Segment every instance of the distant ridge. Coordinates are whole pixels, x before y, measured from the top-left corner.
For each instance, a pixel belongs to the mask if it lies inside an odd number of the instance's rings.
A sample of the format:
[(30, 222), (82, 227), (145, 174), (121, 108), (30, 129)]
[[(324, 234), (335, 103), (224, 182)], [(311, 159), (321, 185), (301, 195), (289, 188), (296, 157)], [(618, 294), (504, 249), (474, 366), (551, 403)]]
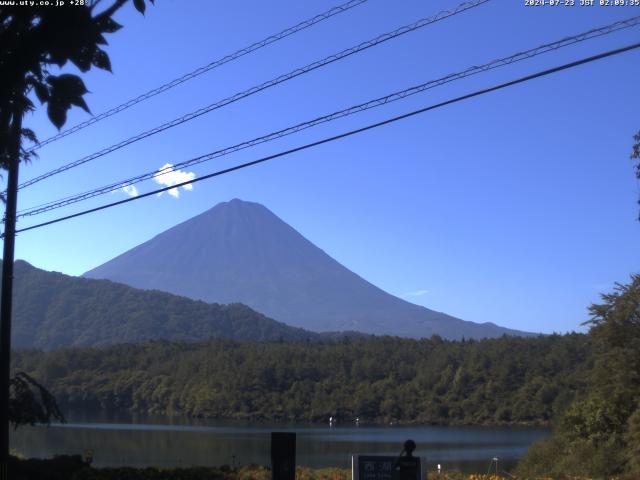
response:
[(261, 341), (292, 341), (325, 339), (321, 335), (285, 325), (268, 318), (244, 305), (237, 304), (225, 305), (210, 304), (158, 291), (144, 291), (110, 281), (79, 278), (38, 269), (21, 260), (15, 262), (13, 337), (13, 348), (37, 348), (47, 350), (61, 347), (76, 346), (85, 347), (152, 340), (199, 341), (214, 338)]
[(386, 334), (409, 337), (429, 337), (436, 334), (448, 339), (496, 337), (503, 335), (532, 335), (525, 332), (504, 328), (491, 323), (480, 324), (463, 320), (410, 303), (387, 293), (363, 279), (337, 262), (262, 205), (236, 199), (216, 205), (209, 210), (166, 231), (96, 268), (85, 273), (84, 277), (111, 280), (138, 288), (159, 290), (209, 302), (224, 303), (242, 303), (276, 320), (312, 331), (356, 331), (374, 334)]

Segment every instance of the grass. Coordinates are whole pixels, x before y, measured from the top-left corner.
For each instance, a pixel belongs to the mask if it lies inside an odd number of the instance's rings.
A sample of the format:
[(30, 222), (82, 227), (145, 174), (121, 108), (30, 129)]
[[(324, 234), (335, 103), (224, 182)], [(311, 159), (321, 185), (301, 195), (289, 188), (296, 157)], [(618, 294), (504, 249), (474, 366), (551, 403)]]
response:
[[(271, 472), (268, 468), (256, 465), (233, 469), (227, 466), (220, 467), (162, 468), (136, 468), (124, 467), (92, 468), (85, 464), (79, 456), (62, 456), (44, 460), (13, 457), (10, 466), (10, 478), (17, 480), (271, 480)], [(350, 469), (331, 468), (313, 469), (299, 466), (296, 470), (296, 480), (351, 480), (351, 473)], [(428, 480), (503, 480), (517, 477), (500, 477), (493, 475), (452, 472), (442, 473), (428, 472)], [(569, 477), (557, 478), (545, 477), (530, 480), (591, 480), (586, 478)], [(516, 480), (526, 480), (521, 477)]]

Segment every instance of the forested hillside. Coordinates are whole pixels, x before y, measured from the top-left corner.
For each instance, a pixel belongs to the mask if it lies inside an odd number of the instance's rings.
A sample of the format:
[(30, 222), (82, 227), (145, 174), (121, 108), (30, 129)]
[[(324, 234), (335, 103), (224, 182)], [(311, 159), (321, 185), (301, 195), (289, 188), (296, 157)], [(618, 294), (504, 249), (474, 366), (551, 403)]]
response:
[(38, 269), (23, 261), (17, 261), (15, 265), (14, 298), (13, 347), (18, 348), (32, 347), (51, 349), (66, 346), (91, 346), (158, 339), (197, 341), (217, 337), (255, 341), (284, 339), (288, 340), (317, 339), (320, 335), (277, 322), (241, 304), (219, 305), (197, 301), (162, 292), (136, 289), (109, 281), (79, 278)]
[(590, 340), (583, 334), (529, 338), (505, 337), (499, 339), (453, 342), (434, 337), (428, 341), (381, 337), (334, 342), (260, 343), (213, 340), (202, 343), (173, 343), (162, 341), (88, 349), (65, 349), (48, 352), (20, 351), (15, 354), (14, 367), (32, 374), (53, 392), (63, 408), (97, 408), (222, 418), (281, 419), (324, 421), (331, 415), (349, 423), (357, 416), (364, 422), (391, 421), (446, 424), (545, 423), (566, 406), (584, 386), (583, 382), (592, 366)]
[(621, 476), (634, 480), (640, 478), (640, 275), (633, 275), (630, 284), (617, 286), (614, 292), (602, 296), (602, 303), (591, 305), (590, 310), (592, 315), (590, 335), (594, 360), (594, 366), (587, 380), (587, 388), (559, 417), (552, 437), (532, 447), (520, 465), (522, 476), (529, 478), (547, 476), (586, 476), (598, 478), (611, 478)]

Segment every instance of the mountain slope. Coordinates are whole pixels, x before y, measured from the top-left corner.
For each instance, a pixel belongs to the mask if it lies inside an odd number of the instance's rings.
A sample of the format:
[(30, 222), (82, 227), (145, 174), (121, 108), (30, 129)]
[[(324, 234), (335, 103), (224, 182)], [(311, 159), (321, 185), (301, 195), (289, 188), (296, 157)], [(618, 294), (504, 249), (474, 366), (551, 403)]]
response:
[(17, 261), (15, 265), (14, 288), (13, 348), (33, 347), (51, 349), (63, 346), (90, 346), (157, 339), (186, 340), (203, 340), (213, 337), (221, 337), (239, 340), (297, 340), (318, 338), (317, 334), (288, 326), (270, 319), (241, 304), (224, 305), (210, 304), (162, 292), (137, 290), (128, 286), (102, 280), (86, 279), (40, 270), (23, 261)]
[(344, 267), (306, 239), (262, 205), (236, 199), (219, 205), (164, 232), (85, 274), (86, 277), (107, 279), (140, 288), (160, 290), (209, 302), (229, 303), (240, 302), (287, 324), (315, 331), (335, 331), (352, 330), (375, 334), (388, 334), (411, 337), (428, 337), (435, 334), (448, 338), (470, 338), (493, 337), (505, 334), (521, 335), (525, 333), (503, 328), (491, 323), (479, 324), (462, 320), (412, 304), (385, 292)]

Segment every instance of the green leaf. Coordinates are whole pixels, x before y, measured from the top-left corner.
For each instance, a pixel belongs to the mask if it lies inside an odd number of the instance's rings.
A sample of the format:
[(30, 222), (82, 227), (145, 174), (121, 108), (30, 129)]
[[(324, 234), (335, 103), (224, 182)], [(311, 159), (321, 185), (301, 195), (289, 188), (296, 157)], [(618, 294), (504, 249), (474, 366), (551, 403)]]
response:
[(123, 27), (109, 17), (104, 17), (97, 20), (96, 23), (101, 33), (113, 33), (117, 31)]
[(82, 47), (70, 55), (70, 60), (83, 72), (87, 72), (91, 67), (95, 49), (93, 46), (94, 51), (89, 47)]
[(52, 46), (49, 52), (49, 57), (48, 61), (53, 64), (57, 65), (58, 67), (62, 67), (66, 63), (67, 59), (65, 53), (62, 48), (57, 48), (57, 46)]
[(33, 85), (35, 93), (40, 102), (43, 103), (47, 102), (49, 98), (49, 91), (48, 87), (41, 82), (34, 81)]
[(66, 108), (58, 102), (54, 101), (50, 101), (47, 108), (47, 113), (49, 118), (54, 125), (60, 130), (66, 121), (67, 114), (66, 114), (68, 107)]
[(82, 96), (88, 92), (83, 82), (78, 76), (70, 74), (64, 74), (59, 76), (48, 76), (47, 81), (51, 86), (48, 113), (49, 117), (56, 127), (60, 129), (66, 121), (66, 112), (73, 104), (90, 113), (89, 109)]
[(33, 130), (27, 128), (23, 128), (21, 131), (22, 136), (29, 140), (31, 142), (35, 144), (38, 144), (39, 142), (35, 133)]
[(144, 15), (146, 7), (144, 0), (133, 0), (134, 7), (142, 14)]
[(108, 43), (107, 41), (102, 34), (98, 33), (96, 37), (96, 45), (108, 45)]
[(112, 72), (111, 64), (108, 54), (102, 50), (99, 49), (98, 48), (94, 54), (92, 62), (95, 67)]
[(57, 96), (73, 97), (83, 95), (88, 92), (81, 78), (72, 74), (63, 74), (59, 76), (48, 76), (47, 81), (52, 87), (51, 96)]
[(80, 96), (73, 99), (70, 102), (70, 103), (81, 108), (88, 113), (91, 113), (89, 108), (84, 99)]

